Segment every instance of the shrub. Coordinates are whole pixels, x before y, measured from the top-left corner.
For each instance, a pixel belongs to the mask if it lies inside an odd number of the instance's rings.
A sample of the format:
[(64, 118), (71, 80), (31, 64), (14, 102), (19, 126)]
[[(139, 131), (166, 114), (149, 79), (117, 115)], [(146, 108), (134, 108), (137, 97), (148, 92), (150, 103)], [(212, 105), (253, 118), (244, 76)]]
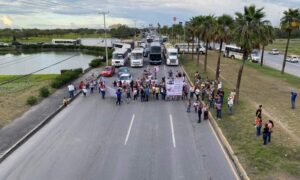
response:
[(101, 63), (100, 59), (93, 59), (89, 64), (89, 66), (95, 68), (100, 66), (101, 64)]
[(27, 104), (32, 106), (38, 103), (36, 102), (38, 101), (36, 97), (35, 96), (31, 96), (27, 98)]
[(73, 80), (79, 77), (80, 73), (81, 75), (83, 71), (82, 68), (77, 68), (79, 69), (70, 70), (66, 71), (62, 74), (54, 79), (51, 83), (51, 87), (55, 88), (59, 88), (63, 86)]
[(50, 91), (49, 91), (48, 87), (43, 87), (39, 89), (39, 93), (41, 97), (48, 97), (50, 95)]

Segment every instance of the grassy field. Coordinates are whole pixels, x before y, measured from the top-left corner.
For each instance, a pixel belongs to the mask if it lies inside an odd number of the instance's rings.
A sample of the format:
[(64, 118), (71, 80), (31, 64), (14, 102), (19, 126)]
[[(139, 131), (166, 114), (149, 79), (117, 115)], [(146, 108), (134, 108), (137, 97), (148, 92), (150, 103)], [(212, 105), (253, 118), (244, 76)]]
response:
[[(26, 105), (26, 101), (29, 96), (34, 96), (39, 97), (39, 89), (45, 86), (49, 88), (52, 93), (54, 90), (50, 88), (49, 83), (58, 75), (33, 75), (26, 78), (18, 80), (14, 82), (1, 86), (0, 87), (0, 128), (10, 123), (11, 121), (20, 116), (30, 108), (30, 106)], [(0, 75), (0, 83), (12, 79), (16, 78), (18, 76), (4, 75)], [(41, 98), (38, 99), (41, 100)]]
[[(61, 35), (43, 36), (33, 37), (17, 39), (17, 41), (21, 42), (22, 43), (26, 43), (43, 42), (51, 42), (53, 38), (54, 39), (58, 39), (62, 38), (67, 39), (87, 38), (97, 38), (105, 36), (102, 34), (83, 34), (83, 35), (75, 33), (67, 33), (69, 34)], [(10, 37), (2, 37), (4, 38), (0, 38), (0, 42), (11, 42), (12, 38)], [(107, 37), (110, 37), (110, 35), (107, 35)]]
[[(228, 116), (226, 113), (227, 107), (224, 106), (223, 113), (223, 119), (218, 123), (240, 160), (251, 179), (299, 179), (300, 173), (300, 147), (299, 143), (300, 131), (300, 124), (298, 123), (300, 115), (300, 111), (298, 109), (294, 111), (290, 109), (289, 98), (289, 92), (290, 88), (300, 88), (299, 78), (287, 75), (280, 77), (277, 71), (267, 68), (262, 68), (250, 63), (245, 66), (242, 82), (241, 95), (240, 102), (234, 106), (234, 116)], [(262, 138), (255, 137), (255, 129), (254, 125), (255, 119), (255, 111), (259, 103), (263, 105), (263, 121), (270, 119), (274, 120), (275, 124), (274, 132), (272, 138), (272, 143), (264, 147), (262, 145)], [(213, 52), (209, 52), (208, 59), (208, 71), (205, 75), (203, 72), (203, 65), (204, 55), (200, 59), (200, 66), (196, 67), (196, 60), (192, 61), (190, 56), (183, 58), (181, 62), (188, 72), (191, 77), (197, 69), (203, 77), (207, 76), (212, 80), (215, 76), (215, 70), (217, 57), (217, 53)], [(222, 59), (221, 68), (221, 73), (226, 95), (235, 87), (236, 79), (240, 61), (228, 59)]]
[[(266, 47), (267, 50), (270, 50), (274, 48), (279, 50), (280, 53), (284, 54), (287, 41), (287, 39), (276, 39), (273, 43)], [(292, 54), (300, 56), (300, 39), (291, 39), (290, 42), (288, 53), (289, 54), (294, 55)]]

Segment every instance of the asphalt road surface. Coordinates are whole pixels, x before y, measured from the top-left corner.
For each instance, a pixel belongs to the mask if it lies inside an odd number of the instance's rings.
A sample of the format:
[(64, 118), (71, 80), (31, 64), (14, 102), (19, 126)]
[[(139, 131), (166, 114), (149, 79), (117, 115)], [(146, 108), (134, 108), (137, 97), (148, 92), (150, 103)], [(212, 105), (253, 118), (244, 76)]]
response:
[[(150, 102), (137, 102), (124, 103), (120, 106), (116, 106), (114, 97), (108, 97), (103, 101), (98, 93), (85, 97), (81, 96), (61, 112), (48, 124), (38, 132), (4, 161), (0, 165), (0, 180), (7, 180), (97, 180), (200, 180), (229, 180), (238, 179), (236, 172), (220, 144), (209, 122), (205, 121), (198, 125), (196, 113), (186, 113), (185, 102), (181, 101), (164, 101), (151, 99)], [(178, 69), (180, 67), (167, 67), (160, 64), (159, 78), (165, 75), (169, 68)], [(141, 75), (143, 68), (130, 69), (134, 77)], [(112, 81), (113, 78), (109, 78), (109, 85)]]
[[(268, 66), (276, 69), (281, 71), (282, 67), (282, 66), (284, 55), (280, 54), (278, 55), (274, 55), (268, 54), (270, 53), (266, 51), (264, 55), (264, 64)], [(286, 62), (285, 72), (296, 76), (300, 77), (300, 63), (294, 63)]]

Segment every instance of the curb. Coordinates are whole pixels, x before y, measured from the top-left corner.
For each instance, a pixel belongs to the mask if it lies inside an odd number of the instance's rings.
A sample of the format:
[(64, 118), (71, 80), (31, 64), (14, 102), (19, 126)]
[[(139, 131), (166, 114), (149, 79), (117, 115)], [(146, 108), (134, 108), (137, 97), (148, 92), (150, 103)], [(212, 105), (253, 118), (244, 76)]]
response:
[[(250, 180), (245, 170), (239, 161), (239, 160), (235, 154), (226, 138), (223, 133), (210, 111), (209, 112), (209, 120), (214, 130), (222, 144), (222, 145), (230, 159), (234, 165), (241, 180)], [(186, 75), (187, 78), (190, 84), (192, 84), (194, 87), (194, 83), (191, 81), (189, 76), (185, 70), (183, 66), (180, 65), (181, 68)], [(203, 101), (202, 102), (203, 104)]]
[[(0, 164), (10, 155), (15, 151), (23, 144), (28, 140), (37, 132), (42, 128), (49, 122), (60, 112), (66, 107), (62, 105), (57, 108), (57, 109), (44, 119), (30, 131), (18, 141), (11, 147), (2, 154), (1, 153), (0, 160)], [(70, 103), (76, 99), (81, 93), (81, 91), (80, 91), (75, 94), (74, 98), (70, 99)]]

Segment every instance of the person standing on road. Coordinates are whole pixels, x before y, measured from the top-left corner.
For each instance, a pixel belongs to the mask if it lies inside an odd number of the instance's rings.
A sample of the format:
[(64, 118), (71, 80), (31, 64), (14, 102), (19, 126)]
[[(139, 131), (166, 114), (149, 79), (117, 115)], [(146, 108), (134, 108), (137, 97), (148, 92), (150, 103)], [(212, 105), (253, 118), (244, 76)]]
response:
[(102, 99), (105, 99), (105, 92), (106, 88), (104, 82), (100, 82), (100, 86), (99, 87), (102, 97)]
[(195, 88), (191, 85), (189, 89), (190, 97), (190, 99), (193, 99), (194, 98), (194, 94)]
[(294, 109), (295, 109), (296, 102), (297, 94), (297, 93), (292, 91), (291, 94), (291, 108)]
[(69, 84), (68, 87), (69, 97), (72, 98), (74, 97), (74, 94), (75, 88), (73, 84)]
[(159, 100), (159, 95), (160, 89), (157, 84), (155, 87), (155, 92), (156, 100)]
[(256, 111), (256, 117), (262, 119), (262, 105), (259, 105), (259, 107)]
[(191, 99), (189, 99), (187, 105), (187, 112), (190, 113), (192, 104)]
[(263, 145), (267, 145), (267, 139), (269, 131), (268, 124), (266, 123), (263, 129)]
[(256, 126), (255, 124), (256, 128), (256, 135), (257, 137), (261, 135), (262, 120), (262, 119), (257, 117), (256, 120), (256, 124), (255, 122)]
[(117, 98), (116, 105), (121, 105), (121, 99), (122, 93), (120, 88), (119, 88), (116, 93)]
[(201, 123), (202, 113), (202, 111), (203, 107), (201, 102), (198, 106), (198, 123)]
[(148, 102), (149, 100), (149, 98), (150, 90), (148, 86), (146, 86), (145, 91), (145, 101)]
[(131, 89), (128, 85), (125, 90), (126, 92), (126, 96), (127, 104), (129, 104), (131, 97), (130, 89)]

